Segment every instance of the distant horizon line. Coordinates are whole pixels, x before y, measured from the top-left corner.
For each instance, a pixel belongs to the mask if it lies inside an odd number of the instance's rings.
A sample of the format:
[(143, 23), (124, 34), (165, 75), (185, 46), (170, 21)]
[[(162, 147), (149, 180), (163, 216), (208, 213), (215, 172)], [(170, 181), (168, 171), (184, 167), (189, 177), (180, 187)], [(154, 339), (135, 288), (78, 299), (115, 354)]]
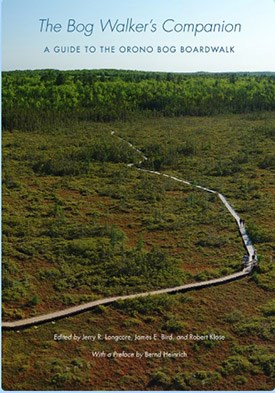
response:
[(184, 74), (241, 74), (253, 74), (251, 73), (258, 74), (275, 74), (275, 70), (273, 71), (261, 70), (263, 71), (242, 71), (244, 70), (236, 71), (202, 71), (204, 70), (196, 71), (164, 71), (148, 70), (121, 68), (106, 68), (73, 68), (69, 69), (49, 68), (34, 68), (16, 69), (12, 69), (6, 70), (2, 69), (1, 72), (6, 72), (41, 71), (65, 71), (63, 72), (70, 71), (102, 71), (100, 70), (109, 71), (121, 71), (140, 72), (161, 73)]

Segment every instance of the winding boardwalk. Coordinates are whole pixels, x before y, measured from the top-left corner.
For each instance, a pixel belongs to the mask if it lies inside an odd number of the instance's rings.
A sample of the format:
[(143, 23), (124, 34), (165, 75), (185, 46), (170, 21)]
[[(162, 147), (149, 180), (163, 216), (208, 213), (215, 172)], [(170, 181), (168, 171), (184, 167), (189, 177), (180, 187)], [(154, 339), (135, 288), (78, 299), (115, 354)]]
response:
[[(236, 280), (240, 279), (250, 274), (257, 263), (257, 255), (252, 243), (246, 231), (243, 220), (240, 217), (223, 195), (214, 190), (209, 189), (178, 178), (170, 175), (155, 171), (148, 170), (137, 167), (135, 167), (136, 170), (169, 178), (175, 181), (186, 184), (192, 187), (195, 187), (203, 191), (216, 194), (232, 216), (236, 222), (245, 248), (247, 253), (247, 259), (242, 270), (232, 274), (222, 277), (216, 279), (212, 279), (200, 282), (192, 283), (170, 288), (167, 288), (128, 295), (110, 297), (93, 301), (54, 312), (42, 315), (10, 322), (2, 322), (2, 329), (20, 329), (52, 321), (87, 311), (96, 306), (109, 304), (117, 301), (121, 301), (131, 299), (168, 293), (185, 292), (185, 291), (196, 290), (216, 285), (224, 284)], [(148, 159), (140, 150), (135, 147), (131, 143), (116, 135), (117, 138), (126, 143), (134, 150), (141, 155), (141, 160), (139, 164)], [(133, 162), (127, 165), (133, 167)], [(115, 131), (112, 131), (112, 135), (114, 135)]]

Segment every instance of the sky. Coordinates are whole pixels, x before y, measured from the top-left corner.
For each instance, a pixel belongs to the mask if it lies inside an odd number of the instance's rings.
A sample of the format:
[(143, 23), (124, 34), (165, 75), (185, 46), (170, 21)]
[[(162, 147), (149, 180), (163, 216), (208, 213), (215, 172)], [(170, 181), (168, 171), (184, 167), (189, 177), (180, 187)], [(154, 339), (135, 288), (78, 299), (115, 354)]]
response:
[[(114, 0), (2, 0), (2, 70), (31, 69), (92, 69), (109, 68), (175, 72), (186, 72), (275, 71), (275, 0)], [(111, 31), (108, 26), (102, 31), (109, 19), (113, 27), (117, 20), (117, 30)], [(132, 26), (132, 31), (123, 31), (128, 20)], [(217, 31), (212, 31), (215, 24)]]

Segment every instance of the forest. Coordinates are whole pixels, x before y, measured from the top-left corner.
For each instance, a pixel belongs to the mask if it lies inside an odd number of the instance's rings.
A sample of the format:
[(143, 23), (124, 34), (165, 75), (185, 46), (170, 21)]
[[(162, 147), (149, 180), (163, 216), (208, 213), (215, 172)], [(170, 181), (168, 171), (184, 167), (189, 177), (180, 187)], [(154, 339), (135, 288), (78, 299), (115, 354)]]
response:
[(189, 115), (194, 116), (207, 116), (224, 113), (243, 113), (267, 110), (275, 110), (275, 75), (271, 73), (263, 74), (200, 74), (161, 73), (113, 70), (82, 70), (70, 71), (48, 70), (38, 70), (36, 71), (20, 71), (4, 72), (2, 77), (3, 89), (2, 101), (3, 109), (3, 127), (10, 130), (14, 129), (31, 130), (43, 129), (64, 124), (69, 124), (73, 121), (103, 121), (126, 120), (138, 116), (158, 116), (173, 117)]

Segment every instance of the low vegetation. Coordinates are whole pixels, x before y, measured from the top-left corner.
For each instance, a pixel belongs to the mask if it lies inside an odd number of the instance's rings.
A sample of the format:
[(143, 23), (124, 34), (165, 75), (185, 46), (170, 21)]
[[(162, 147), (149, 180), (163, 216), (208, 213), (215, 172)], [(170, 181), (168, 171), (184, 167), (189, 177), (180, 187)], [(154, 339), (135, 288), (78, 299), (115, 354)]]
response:
[[(273, 250), (275, 235), (272, 230), (274, 209), (273, 163), (275, 117), (274, 108), (274, 76), (239, 75), (195, 76), (106, 71), (82, 72), (37, 71), (3, 73), (3, 100), (4, 120), (3, 145), (3, 320), (13, 320), (40, 314), (108, 296), (134, 293), (224, 276), (240, 269), (244, 250), (235, 222), (216, 196), (161, 176), (141, 172), (126, 163), (167, 173), (223, 193), (242, 217), (259, 256), (259, 266), (249, 278), (222, 286), (181, 294), (147, 297), (100, 307), (81, 315), (17, 332), (3, 332), (3, 387), (8, 390), (92, 390), (271, 390), (274, 386), (274, 365), (271, 353), (274, 330), (274, 304), (270, 299), (274, 286)], [(183, 336), (190, 333), (205, 335), (213, 333), (225, 336), (225, 341), (207, 341), (143, 340), (136, 342), (69, 342), (53, 340), (54, 334), (121, 334)], [(92, 351), (122, 351), (187, 352), (187, 359), (166, 358), (142, 359), (107, 359), (92, 357)], [(149, 158), (140, 164), (140, 156), (116, 135), (130, 141)]]

